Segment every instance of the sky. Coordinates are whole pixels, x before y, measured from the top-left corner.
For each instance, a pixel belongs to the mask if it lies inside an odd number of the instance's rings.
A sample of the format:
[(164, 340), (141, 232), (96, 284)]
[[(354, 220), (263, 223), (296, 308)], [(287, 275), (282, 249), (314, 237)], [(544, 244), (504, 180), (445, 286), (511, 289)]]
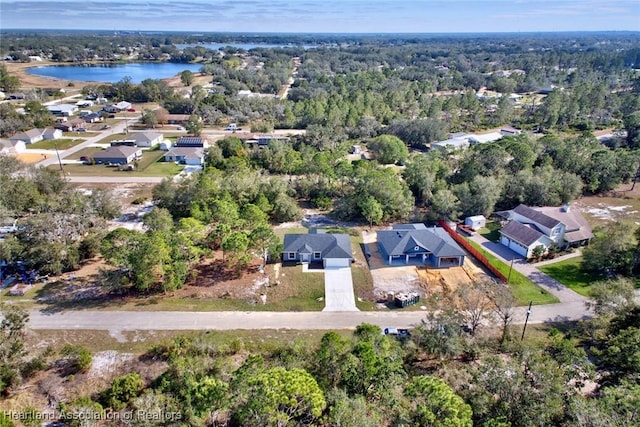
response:
[(0, 28), (128, 30), (135, 31), (251, 32), (358, 33), (438, 33), (481, 32), (523, 32), (627, 30), (640, 31), (640, 0), (296, 0), (98, 0), (0, 0)]

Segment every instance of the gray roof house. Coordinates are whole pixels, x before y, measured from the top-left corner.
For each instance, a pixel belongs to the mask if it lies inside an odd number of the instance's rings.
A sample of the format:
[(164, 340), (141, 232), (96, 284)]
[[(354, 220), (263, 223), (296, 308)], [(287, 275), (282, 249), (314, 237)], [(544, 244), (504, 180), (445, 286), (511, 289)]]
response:
[(309, 263), (312, 262), (322, 263), (324, 268), (337, 268), (350, 267), (353, 260), (350, 238), (348, 234), (328, 234), (321, 230), (311, 230), (310, 234), (286, 234), (284, 238), (284, 248), (282, 254), (282, 261)]
[(460, 266), (464, 264), (465, 253), (444, 229), (440, 227), (432, 227), (428, 228), (423, 224), (399, 224), (393, 226), (392, 230), (377, 231), (377, 242), (381, 255), (389, 265), (404, 265), (409, 264), (428, 265), (438, 268)]
[(22, 141), (27, 144), (38, 142), (43, 140), (43, 134), (42, 130), (35, 128), (14, 135), (10, 137), (10, 141), (15, 142)]
[(499, 214), (510, 221), (500, 230), (501, 237), (500, 242), (517, 253), (527, 258), (531, 256), (532, 250), (537, 246), (543, 246), (546, 250), (554, 245), (561, 247), (586, 245), (593, 236), (591, 227), (580, 213), (572, 211), (569, 205), (558, 207), (540, 207), (532, 208), (522, 204), (511, 210)]
[(157, 144), (160, 144), (163, 140), (163, 134), (155, 132), (135, 132), (127, 135), (126, 138), (112, 141), (112, 145), (134, 145), (138, 147), (143, 147), (147, 148), (152, 147)]
[(94, 160), (98, 163), (127, 164), (142, 156), (142, 151), (140, 148), (127, 146), (111, 146), (104, 150), (100, 151), (93, 155)]
[(204, 152), (202, 148), (196, 147), (176, 147), (169, 150), (164, 156), (165, 161), (179, 162), (183, 164), (190, 165), (204, 165)]

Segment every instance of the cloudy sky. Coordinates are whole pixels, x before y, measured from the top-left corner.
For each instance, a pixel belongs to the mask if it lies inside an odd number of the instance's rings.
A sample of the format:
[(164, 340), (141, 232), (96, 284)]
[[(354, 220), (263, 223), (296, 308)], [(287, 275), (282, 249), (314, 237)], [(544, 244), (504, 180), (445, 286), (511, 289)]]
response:
[(67, 29), (140, 30), (165, 30), (207, 32), (364, 32), (368, 33), (409, 32), (427, 33), (434, 32), (514, 32), (549, 31), (640, 30), (640, 0), (297, 0), (147, 0), (0, 0), (0, 29), (19, 28)]

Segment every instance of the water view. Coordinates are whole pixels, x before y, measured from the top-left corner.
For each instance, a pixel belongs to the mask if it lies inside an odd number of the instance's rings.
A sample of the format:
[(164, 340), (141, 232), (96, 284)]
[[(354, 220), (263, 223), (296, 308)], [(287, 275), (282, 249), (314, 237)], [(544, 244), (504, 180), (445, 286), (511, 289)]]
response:
[(131, 77), (133, 83), (139, 83), (146, 79), (162, 79), (174, 76), (185, 70), (189, 70), (193, 72), (198, 72), (202, 66), (201, 64), (163, 63), (130, 63), (126, 64), (101, 64), (62, 66), (49, 66), (29, 68), (26, 72), (30, 74), (66, 80), (91, 81), (109, 83), (114, 83), (119, 81), (126, 77)]

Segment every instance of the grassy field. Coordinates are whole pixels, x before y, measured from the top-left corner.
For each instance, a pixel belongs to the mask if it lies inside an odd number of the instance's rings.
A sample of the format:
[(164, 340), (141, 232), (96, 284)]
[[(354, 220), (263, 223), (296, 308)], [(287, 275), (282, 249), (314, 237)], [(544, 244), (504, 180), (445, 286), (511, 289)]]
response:
[(584, 296), (590, 296), (590, 285), (601, 278), (595, 277), (591, 274), (584, 272), (581, 267), (582, 256), (568, 259), (539, 267), (541, 271), (578, 293)]
[[(108, 176), (126, 174), (130, 176), (152, 177), (155, 176), (166, 177), (173, 176), (180, 172), (184, 167), (183, 165), (177, 165), (173, 162), (164, 162), (160, 160), (165, 153), (165, 151), (157, 150), (146, 150), (142, 152), (143, 154), (141, 160), (139, 160), (137, 169), (134, 171), (120, 171), (115, 167), (108, 167), (104, 165), (94, 165), (70, 164), (64, 165), (65, 171), (73, 176)], [(99, 148), (87, 148), (79, 151), (69, 158), (79, 160), (81, 156), (85, 156), (90, 157), (100, 150)]]
[(487, 221), (486, 226), (477, 231), (478, 233), (487, 239), (493, 242), (498, 242), (500, 238), (500, 234), (499, 231), (501, 227), (499, 223), (492, 221)]
[(519, 305), (525, 305), (532, 301), (535, 305), (555, 303), (560, 301), (553, 295), (536, 285), (525, 276), (514, 269), (511, 269), (510, 265), (505, 263), (486, 251), (483, 247), (468, 239), (469, 243), (487, 257), (490, 263), (495, 267), (503, 274), (510, 279), (509, 285), (513, 293), (517, 300)]
[(84, 139), (76, 138), (62, 138), (64, 139), (52, 140), (44, 140), (34, 143), (30, 144), (26, 144), (26, 149), (49, 149), (53, 150), (57, 148), (59, 150), (64, 150), (73, 147), (85, 141)]

